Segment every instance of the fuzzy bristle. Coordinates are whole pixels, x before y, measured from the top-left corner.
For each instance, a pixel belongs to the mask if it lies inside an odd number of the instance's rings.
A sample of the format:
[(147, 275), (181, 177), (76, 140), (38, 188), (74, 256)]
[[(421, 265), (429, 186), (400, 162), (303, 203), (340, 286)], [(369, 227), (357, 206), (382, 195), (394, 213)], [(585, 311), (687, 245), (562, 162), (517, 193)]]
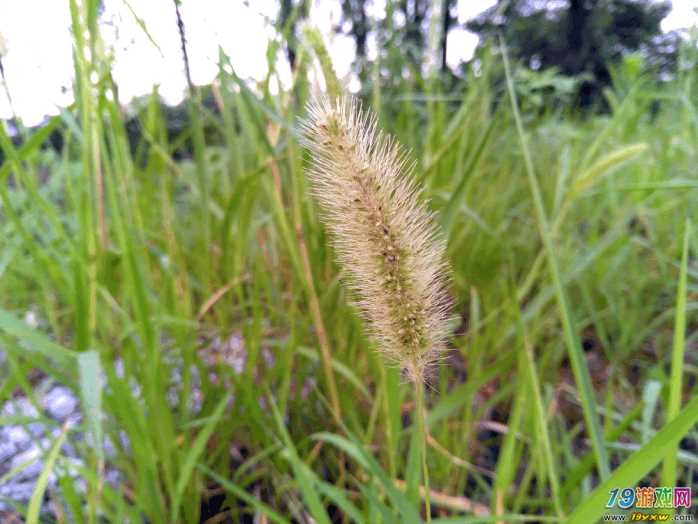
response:
[(444, 244), (438, 234), (433, 217), (420, 198), (420, 192), (411, 175), (412, 166), (396, 141), (379, 130), (375, 116), (361, 108), (354, 99), (341, 98), (334, 101), (319, 97), (308, 106), (308, 118), (302, 123), (304, 144), (310, 152), (311, 163), (309, 173), (314, 195), (320, 205), (328, 228), (332, 236), (339, 261), (349, 275), (348, 282), (357, 296), (357, 303), (381, 352), (391, 361), (399, 365), (411, 380), (422, 381), (429, 366), (438, 359), (445, 347), (451, 303), (447, 289), (447, 269), (444, 257)]

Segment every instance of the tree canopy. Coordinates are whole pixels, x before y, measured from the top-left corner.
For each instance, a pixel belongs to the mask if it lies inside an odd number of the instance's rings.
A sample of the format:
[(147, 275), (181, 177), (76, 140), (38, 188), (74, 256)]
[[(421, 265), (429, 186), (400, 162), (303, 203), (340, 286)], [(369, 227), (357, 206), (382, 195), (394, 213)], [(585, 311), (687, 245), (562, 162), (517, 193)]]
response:
[(640, 52), (647, 62), (660, 75), (674, 68), (679, 36), (675, 33), (662, 33), (660, 23), (672, 8), (668, 1), (626, 0), (500, 0), (497, 4), (467, 24), (467, 28), (485, 38), (501, 34), (511, 54), (533, 69), (555, 68), (566, 76), (586, 76), (580, 87), (579, 102), (585, 106), (595, 101), (604, 87), (610, 83), (611, 77), (609, 69), (627, 53)]
[[(671, 11), (670, 2), (654, 0), (499, 0), (495, 5), (465, 24), (465, 28), (479, 35), (481, 46), (501, 33), (511, 54), (533, 70), (553, 68), (560, 74), (580, 78), (577, 103), (587, 107), (599, 100), (601, 91), (611, 82), (610, 68), (628, 53), (639, 53), (658, 76), (669, 74), (674, 70), (680, 39), (676, 32), (662, 33), (661, 20)], [(387, 1), (384, 18), (373, 20), (367, 13), (367, 0), (342, 0), (342, 19), (336, 30), (352, 37), (355, 41), (357, 57), (355, 69), (363, 85), (367, 79), (367, 40), (370, 33), (374, 33), (382, 66), (390, 70), (388, 76), (401, 73), (404, 67), (418, 74), (424, 61), (428, 30), (435, 3), (425, 0), (409, 0)], [(456, 12), (457, 2), (453, 0), (442, 0), (441, 13), (440, 67), (443, 74), (453, 74), (446, 62), (449, 30), (459, 28)], [(395, 50), (399, 51), (401, 60), (396, 61)]]

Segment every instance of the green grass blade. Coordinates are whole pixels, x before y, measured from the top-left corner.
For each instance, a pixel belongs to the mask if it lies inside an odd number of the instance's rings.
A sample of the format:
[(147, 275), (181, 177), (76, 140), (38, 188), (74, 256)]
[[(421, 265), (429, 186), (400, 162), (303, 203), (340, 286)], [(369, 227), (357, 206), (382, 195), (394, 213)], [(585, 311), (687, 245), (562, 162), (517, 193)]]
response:
[(60, 488), (60, 493), (66, 504), (67, 508), (70, 512), (70, 516), (75, 524), (82, 524), (85, 522), (83, 514), (84, 511), (83, 502), (76, 489), (75, 483), (76, 483), (75, 479), (66, 474), (61, 476), (58, 480), (58, 484)]
[(441, 214), (441, 223), (444, 230), (450, 232), (458, 209), (462, 202), (470, 175), (478, 166), (486, 149), (490, 142), (495, 128), (495, 119), (492, 119), (487, 127), (469, 158), (466, 166), (461, 173), (461, 177), (457, 184)]
[(339, 86), (339, 82), (335, 73), (331, 58), (324, 43), (321, 33), (315, 28), (311, 27), (307, 27), (304, 32), (305, 39), (312, 48), (316, 55), (320, 64), (325, 80), (327, 91), (331, 98), (334, 99), (338, 97), (342, 91)]
[(270, 507), (251, 495), (246, 491), (202, 464), (198, 464), (198, 469), (216, 481), (227, 491), (244, 502), (248, 504), (271, 521), (277, 524), (290, 524), (290, 521), (285, 518)]
[(177, 514), (180, 508), (181, 500), (199, 458), (203, 453), (213, 431), (223, 415), (231, 397), (230, 392), (219, 402), (206, 424), (198, 434), (181, 464), (179, 476), (176, 485), (175, 498), (172, 502), (171, 511), (171, 521), (175, 523)]
[(83, 413), (88, 429), (90, 437), (89, 447), (94, 453), (94, 465), (99, 477), (99, 486), (90, 484), (87, 497), (89, 521), (94, 523), (97, 508), (104, 466), (102, 411), (102, 373), (99, 355), (96, 351), (87, 351), (76, 356), (78, 370), (80, 395)]
[[(527, 402), (528, 397), (526, 389), (523, 385), (523, 380), (519, 379), (521, 385), (518, 386), (516, 396), (513, 401), (513, 406), (509, 414), (507, 422), (508, 430), (505, 434), (497, 462), (494, 486), (494, 495), (490, 505), (494, 514), (499, 514), (503, 513), (505, 500), (515, 478), (518, 463), (515, 459), (516, 450), (524, 407)], [(520, 357), (520, 363), (519, 368), (523, 367), (523, 357)]]
[(567, 520), (567, 524), (588, 524), (597, 521), (605, 512), (610, 489), (621, 486), (634, 486), (647, 475), (671, 451), (675, 453), (674, 448), (683, 437), (694, 428), (698, 420), (698, 397), (694, 397), (674, 419), (666, 425), (648, 442), (630, 456), (627, 461), (616, 470), (589, 495), (582, 502), (574, 511)]
[(626, 162), (635, 158), (648, 149), (647, 143), (640, 143), (622, 147), (609, 153), (600, 159), (593, 165), (575, 179), (570, 190), (572, 198), (591, 186), (598, 179), (609, 174), (614, 169)]
[(23, 347), (30, 352), (35, 352), (55, 361), (61, 365), (69, 369), (74, 365), (75, 354), (67, 349), (51, 341), (44, 335), (33, 329), (10, 313), (0, 309), (0, 330), (1, 330), (17, 338), (23, 342)]
[(102, 398), (102, 371), (98, 353), (95, 351), (89, 351), (77, 355), (77, 361), (82, 409), (85, 418), (90, 431), (91, 437), (90, 448), (94, 449), (101, 468), (103, 457)]
[(525, 368), (528, 376), (529, 386), (533, 394), (533, 401), (536, 423), (536, 427), (540, 442), (542, 446), (542, 451), (550, 485), (553, 501), (557, 514), (561, 516), (563, 514), (562, 505), (560, 499), (560, 490), (558, 473), (553, 454), (548, 428), (548, 422), (540, 389), (540, 383), (534, 361), (533, 354), (525, 334), (524, 335), (524, 356)]
[[(669, 387), (669, 397), (665, 420), (670, 421), (679, 413), (682, 393), (685, 349), (687, 286), (687, 276), (689, 245), (691, 230), (691, 223), (687, 220), (685, 224), (680, 272), (676, 299), (675, 318)], [(661, 477), (663, 486), (674, 486), (676, 482), (677, 470), (677, 450), (671, 450), (664, 460)]]
[(393, 483), (377, 462), (366, 452), (360, 444), (335, 434), (327, 433), (324, 432), (313, 435), (314, 439), (326, 442), (332, 444), (346, 453), (355, 460), (379, 481), (386, 494), (401, 515), (401, 522), (408, 523), (420, 523), (421, 521), (416, 509), (410, 502), (406, 495), (399, 490)]
[[(339, 361), (332, 359), (332, 369), (339, 375), (345, 379), (361, 394), (368, 399), (370, 399), (371, 395), (366, 387), (357, 376), (352, 369)], [(318, 351), (314, 351), (306, 347), (301, 346), (296, 349), (296, 352), (300, 355), (315, 363), (320, 362), (321, 358), (318, 355)]]
[(366, 521), (356, 506), (352, 503), (347, 495), (340, 489), (329, 483), (316, 479), (316, 486), (319, 492), (334, 503), (339, 508), (349, 517), (351, 518), (351, 522), (358, 524), (364, 524)]
[(276, 404), (270, 393), (269, 396), (270, 402), (275, 420), (285, 446), (285, 457), (289, 462), (293, 470), (296, 482), (309, 511), (315, 521), (321, 524), (330, 524), (330, 518), (322, 504), (311, 477), (309, 476), (305, 465), (300, 458), (291, 438), (284, 424), (283, 420)]
[(4, 475), (0, 476), (0, 486), (4, 485), (32, 464), (37, 461), (41, 457), (35, 456), (28, 459), (14, 466), (8, 471)]
[(41, 507), (46, 489), (48, 485), (49, 476), (59, 456), (61, 447), (66, 439), (69, 427), (67, 423), (63, 427), (61, 432), (54, 443), (46, 458), (44, 466), (40, 475), (36, 482), (27, 510), (26, 520), (27, 524), (38, 524)]
[(601, 478), (605, 479), (609, 473), (608, 459), (593, 392), (591, 380), (582, 349), (577, 337), (575, 324), (565, 291), (560, 273), (555, 249), (549, 227), (539, 183), (536, 177), (519, 110), (505, 45), (500, 41), (504, 63), (508, 90), (515, 121), (534, 204), (538, 226), (553, 282), (562, 324), (565, 342), (582, 405), (587, 429), (597, 461), (597, 465)]

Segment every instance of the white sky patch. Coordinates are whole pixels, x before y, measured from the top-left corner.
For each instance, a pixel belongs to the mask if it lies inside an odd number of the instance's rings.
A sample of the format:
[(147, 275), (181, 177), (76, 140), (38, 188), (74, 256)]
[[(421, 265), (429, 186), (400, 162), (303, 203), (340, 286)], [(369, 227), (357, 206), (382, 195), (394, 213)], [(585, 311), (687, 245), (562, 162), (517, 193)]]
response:
[(672, 10), (667, 17), (662, 20), (661, 25), (662, 30), (666, 32), (673, 30), (691, 27), (698, 26), (698, 0), (672, 0)]
[(470, 60), (473, 56), (480, 38), (475, 34), (465, 29), (459, 27), (449, 30), (446, 52), (446, 60), (447, 64), (450, 68), (455, 70), (462, 62)]
[[(3, 61), (8, 87), (17, 113), (29, 124), (39, 123), (45, 114), (56, 112), (54, 107), (68, 105), (72, 100), (72, 37), (69, 30), (70, 20), (68, 3), (48, 0), (42, 2), (26, 1), (0, 0), (0, 33), (5, 42), (6, 52)], [(0, 118), (9, 118), (12, 114), (3, 88), (0, 92)], [(35, 16), (40, 12), (42, 16)]]
[(474, 1), (470, 0), (458, 0), (457, 4), (458, 14), (458, 21), (462, 24), (474, 18), (478, 15), (496, 4), (496, 0), (478, 0)]
[[(38, 125), (47, 115), (53, 115), (72, 102), (72, 42), (68, 0), (0, 0), (0, 35), (5, 42), (6, 51), (2, 58), (15, 111), (26, 126)], [(113, 50), (113, 73), (119, 88), (120, 100), (125, 103), (134, 97), (148, 94), (155, 84), (167, 103), (173, 104), (181, 101), (186, 90), (186, 81), (172, 0), (127, 1), (143, 21), (157, 47), (150, 40), (136, 21), (125, 0), (104, 0), (105, 10), (102, 19), (103, 38), (108, 47)], [(278, 0), (250, 0), (247, 4), (241, 0), (183, 0), (181, 10), (185, 25), (192, 78), (199, 85), (210, 83), (218, 72), (219, 47), (228, 57), (240, 78), (260, 81), (269, 73), (268, 53), (269, 41), (279, 38), (271, 22), (277, 16)], [(333, 32), (341, 17), (341, 9), (338, 0), (312, 0), (310, 23), (324, 34), (338, 74), (352, 90), (358, 89), (357, 79), (350, 73), (356, 46), (351, 37)], [(478, 37), (462, 28), (453, 28), (449, 34), (447, 62), (452, 67), (471, 59)], [(661, 23), (664, 31), (698, 24), (698, 0), (673, 0), (673, 12)], [(458, 0), (458, 23), (463, 23), (495, 4), (497, 0)], [(273, 67), (282, 86), (290, 85), (290, 72), (283, 50), (279, 48)], [(369, 17), (385, 17), (386, 0), (374, 0), (366, 5)], [(0, 90), (0, 118), (9, 118), (12, 114), (4, 90)], [(368, 57), (375, 57), (377, 51), (375, 39), (368, 38)]]
[[(113, 30), (104, 34), (107, 44), (114, 47), (115, 61), (113, 69), (123, 101), (147, 94), (155, 84), (167, 103), (176, 104), (183, 99), (186, 87), (180, 39), (171, 0), (149, 0), (138, 5), (137, 15), (142, 19), (157, 48), (137, 23), (125, 3), (110, 1), (102, 19), (107, 21), (114, 19)], [(275, 15), (272, 1), (257, 1), (254, 8), (223, 0), (197, 0), (197, 3), (183, 2), (181, 12), (184, 21), (192, 81), (199, 85), (208, 84), (218, 73), (219, 49), (229, 56), (237, 74), (242, 78), (263, 79), (268, 71), (266, 51), (269, 42), (275, 38), (276, 33), (267, 18)], [(290, 72), (286, 64), (278, 64), (276, 70), (290, 81)]]

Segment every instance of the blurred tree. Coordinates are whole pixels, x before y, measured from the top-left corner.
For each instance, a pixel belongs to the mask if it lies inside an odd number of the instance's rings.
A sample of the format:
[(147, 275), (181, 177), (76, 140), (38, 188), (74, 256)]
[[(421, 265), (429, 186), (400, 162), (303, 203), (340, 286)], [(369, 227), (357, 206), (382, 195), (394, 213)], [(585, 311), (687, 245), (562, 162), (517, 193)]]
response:
[(454, 8), (457, 8), (457, 0), (443, 0), (443, 7), (442, 11), (443, 15), (442, 20), (442, 28), (440, 36), (441, 62), (441, 71), (445, 73), (449, 72), (447, 61), (447, 53), (448, 33), (457, 20), (457, 16), (454, 16)]
[(309, 0), (281, 0), (277, 26), (279, 31), (284, 37), (286, 55), (292, 70), (295, 68), (298, 42), (297, 28), (300, 21), (307, 18), (309, 10), (310, 4)]
[(601, 92), (611, 81), (609, 68), (628, 53), (639, 52), (645, 56), (646, 63), (661, 75), (673, 71), (679, 44), (679, 36), (675, 33), (662, 34), (660, 22), (671, 10), (670, 2), (646, 0), (499, 0), (497, 4), (466, 24), (468, 29), (486, 38), (502, 34), (511, 54), (535, 70), (554, 67), (562, 74), (571, 76), (590, 75), (579, 86), (578, 102), (585, 107), (599, 100)]
[(342, 20), (341, 24), (346, 24), (347, 29), (343, 30), (342, 25), (335, 28), (336, 31), (351, 35), (355, 41), (356, 57), (356, 70), (362, 85), (365, 84), (367, 76), (367, 41), (370, 25), (370, 21), (366, 11), (366, 4), (365, 0), (341, 0), (342, 14)]
[(405, 23), (404, 31), (402, 31), (402, 48), (407, 55), (408, 60), (415, 64), (421, 64), (426, 40), (426, 34), (428, 30), (428, 21), (427, 17), (430, 4), (429, 0), (401, 0), (397, 2), (397, 9)]
[[(355, 65), (355, 69), (364, 86), (367, 75), (367, 45), (369, 32), (373, 31), (376, 39), (380, 61), (385, 65), (389, 74), (402, 77), (403, 67), (417, 76), (421, 73), (431, 10), (432, 0), (387, 0), (385, 17), (379, 20), (373, 19), (368, 15), (366, 7), (372, 2), (365, 0), (341, 0), (342, 18), (335, 29), (339, 33), (345, 34), (354, 38), (357, 59)], [(450, 14), (457, 0), (443, 0), (448, 7)], [(450, 28), (453, 23), (453, 17), (449, 15), (447, 22)], [(445, 58), (445, 41), (442, 40), (443, 53)]]

